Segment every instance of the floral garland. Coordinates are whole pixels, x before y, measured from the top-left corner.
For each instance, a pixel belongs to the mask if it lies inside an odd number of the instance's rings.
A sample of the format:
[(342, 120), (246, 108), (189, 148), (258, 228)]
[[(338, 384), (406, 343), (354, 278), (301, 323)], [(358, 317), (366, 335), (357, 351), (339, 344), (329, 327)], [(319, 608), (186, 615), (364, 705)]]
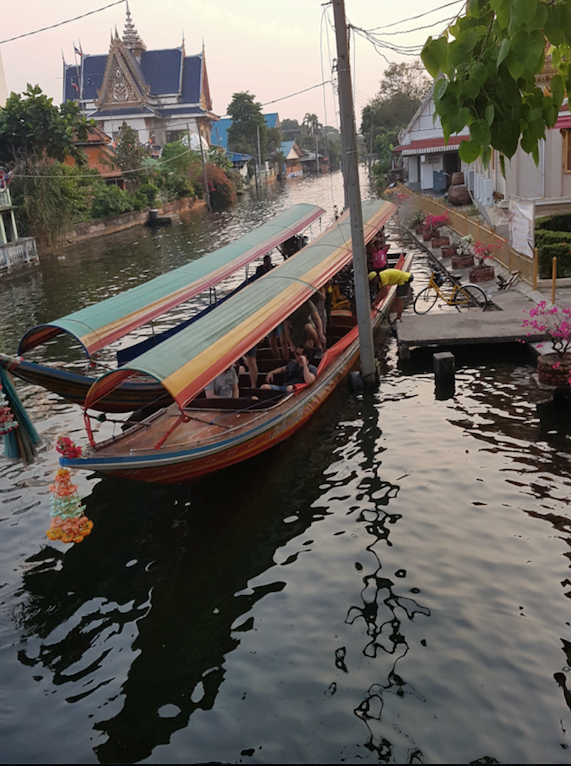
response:
[[(55, 481), (50, 487), (52, 494), (50, 505), (51, 526), (46, 534), (50, 540), (60, 540), (65, 543), (80, 542), (92, 532), (93, 524), (84, 514), (85, 508), (77, 494), (78, 486), (71, 483), (69, 470), (61, 468), (56, 474)], [(68, 437), (60, 436), (56, 441), (56, 451), (63, 456), (69, 458), (82, 457), (82, 448), (78, 446)]]
[(0, 435), (6, 434), (18, 427), (18, 423), (15, 419), (1, 384), (0, 385)]

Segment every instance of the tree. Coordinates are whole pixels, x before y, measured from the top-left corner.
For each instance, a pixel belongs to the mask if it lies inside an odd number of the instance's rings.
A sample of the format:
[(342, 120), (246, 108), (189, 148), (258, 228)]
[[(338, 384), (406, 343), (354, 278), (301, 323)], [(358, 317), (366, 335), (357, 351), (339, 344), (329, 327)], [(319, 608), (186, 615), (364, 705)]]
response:
[(258, 129), (259, 135), (260, 152), (262, 163), (265, 159), (266, 153), (267, 133), (268, 129), (262, 111), (261, 103), (255, 102), (255, 96), (247, 92), (233, 93), (232, 100), (227, 111), (233, 121), (228, 131), (228, 146), (233, 151), (249, 154), (256, 158), (257, 164), (258, 152)]
[[(469, 163), (481, 156), (485, 165), (489, 162), (492, 147), (499, 152), (503, 171), (506, 157), (511, 158), (519, 145), (539, 163), (538, 142), (545, 137), (545, 129), (554, 126), (565, 94), (571, 92), (571, 0), (468, 0), (466, 10), (441, 38), (429, 37), (424, 46), (421, 56), (427, 71), (437, 79), (434, 88), (435, 107), (440, 118), (445, 138), (469, 125), (471, 140), (460, 142), (459, 151), (461, 159)], [(543, 89), (537, 86), (536, 77), (543, 71), (547, 56), (551, 58), (553, 75), (548, 86)]]
[(130, 187), (137, 188), (145, 180), (148, 175), (148, 171), (144, 166), (145, 160), (150, 157), (150, 148), (142, 145), (139, 141), (137, 133), (129, 126), (124, 122), (120, 131), (117, 137), (116, 158), (116, 164), (123, 172), (127, 171), (129, 175), (128, 179)]
[(390, 145), (396, 142), (399, 130), (407, 125), (417, 110), (429, 89), (430, 83), (419, 63), (390, 64), (380, 82), (379, 91), (373, 100), (362, 111), (361, 133), (363, 134), (368, 152), (371, 146), (376, 157), (381, 160), (386, 157), (387, 149), (390, 157)]
[(302, 129), (298, 121), (294, 119), (285, 119), (281, 121), (281, 131), (284, 141), (301, 141)]
[(89, 125), (94, 125), (93, 121), (87, 121), (81, 113), (76, 102), (68, 101), (58, 107), (53, 104), (53, 99), (47, 97), (38, 86), (27, 84), (27, 90), (21, 95), (12, 92), (7, 100), (4, 108), (0, 110), (0, 164), (7, 168), (30, 168), (33, 164), (45, 160), (63, 161), (67, 154), (73, 156), (79, 164), (84, 162), (85, 154), (73, 144), (75, 140), (86, 141)]

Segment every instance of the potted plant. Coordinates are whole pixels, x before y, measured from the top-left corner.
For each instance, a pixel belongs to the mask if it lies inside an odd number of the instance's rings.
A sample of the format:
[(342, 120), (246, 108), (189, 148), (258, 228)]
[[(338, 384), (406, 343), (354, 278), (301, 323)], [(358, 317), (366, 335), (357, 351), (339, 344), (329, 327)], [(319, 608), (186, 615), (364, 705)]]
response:
[(437, 216), (431, 214), (427, 214), (425, 220), (424, 225), (423, 240), (426, 241), (439, 237), (439, 227), (449, 224), (449, 218), (447, 213)]
[(474, 253), (478, 263), (469, 273), (469, 278), (471, 282), (476, 282), (489, 281), (494, 279), (495, 274), (493, 265), (485, 263), (493, 258), (493, 253), (500, 248), (500, 244), (487, 244), (477, 240), (474, 245)]
[(474, 265), (474, 258), (472, 250), (472, 246), (474, 243), (474, 239), (470, 234), (460, 238), (460, 239), (456, 246), (458, 252), (452, 258), (451, 265), (453, 269), (460, 269), (469, 268)]
[(553, 350), (542, 354), (538, 358), (537, 368), (539, 382), (544, 385), (559, 387), (569, 387), (571, 374), (571, 307), (560, 308), (556, 306), (549, 306), (546, 301), (542, 301), (529, 311), (529, 319), (524, 319), (522, 325), (548, 337)]
[(423, 235), (425, 216), (425, 212), (416, 208), (412, 210), (409, 220), (409, 227), (414, 229), (417, 236)]

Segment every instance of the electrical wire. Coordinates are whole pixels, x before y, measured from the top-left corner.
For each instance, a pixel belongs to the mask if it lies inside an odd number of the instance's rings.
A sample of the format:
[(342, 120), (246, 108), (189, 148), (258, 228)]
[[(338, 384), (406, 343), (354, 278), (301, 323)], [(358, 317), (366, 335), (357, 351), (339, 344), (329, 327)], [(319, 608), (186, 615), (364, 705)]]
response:
[(417, 15), (386, 25), (381, 26), (373, 28), (369, 31), (375, 31), (379, 30), (386, 29), (396, 26), (406, 21), (411, 21), (429, 15), (432, 13), (457, 4), (458, 2), (462, 2), (464, 4), (467, 0), (452, 0), (454, 1), (446, 4)]
[(91, 11), (76, 17), (30, 32), (25, 33), (11, 38), (0, 41), (0, 45), (43, 32), (78, 20), (102, 11), (122, 3), (126, 2), (126, 0), (114, 0), (116, 1), (103, 7)]

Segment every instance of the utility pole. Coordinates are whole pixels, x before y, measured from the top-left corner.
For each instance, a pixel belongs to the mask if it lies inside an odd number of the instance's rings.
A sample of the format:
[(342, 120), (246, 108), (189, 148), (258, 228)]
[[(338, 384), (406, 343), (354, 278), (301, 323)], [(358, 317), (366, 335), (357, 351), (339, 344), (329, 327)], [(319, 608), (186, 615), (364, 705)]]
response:
[(357, 321), (359, 333), (361, 364), (361, 374), (365, 385), (375, 385), (377, 376), (374, 354), (370, 298), (366, 259), (358, 168), (357, 144), (348, 50), (344, 0), (333, 0), (333, 6), (337, 48), (337, 64), (344, 161), (343, 166), (344, 183), (350, 214)]
[(258, 164), (260, 179), (260, 186), (261, 184), (262, 177), (261, 162), (261, 154), (260, 133), (260, 129), (258, 124), (257, 129), (257, 137), (258, 159)]

